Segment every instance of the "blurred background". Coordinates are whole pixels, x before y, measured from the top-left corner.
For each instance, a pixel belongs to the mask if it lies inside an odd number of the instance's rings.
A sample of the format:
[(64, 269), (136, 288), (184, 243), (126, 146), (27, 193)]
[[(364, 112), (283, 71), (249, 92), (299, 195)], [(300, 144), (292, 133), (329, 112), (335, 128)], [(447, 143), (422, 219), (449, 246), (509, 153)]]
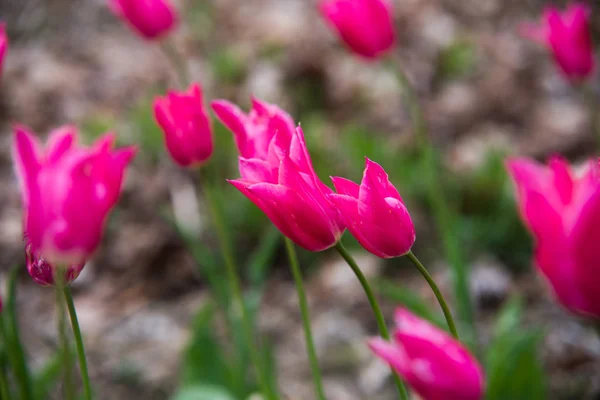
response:
[[(225, 385), (220, 371), (223, 322), (209, 311), (208, 274), (224, 281), (217, 242), (197, 191), (198, 177), (174, 167), (163, 147), (162, 136), (152, 117), (151, 99), (177, 83), (173, 66), (157, 44), (143, 41), (110, 13), (105, 0), (0, 0), (0, 18), (6, 22), (11, 42), (0, 87), (0, 272), (3, 282), (10, 269), (24, 263), (20, 201), (10, 158), (11, 124), (18, 122), (30, 126), (40, 135), (61, 124), (78, 124), (87, 144), (107, 130), (115, 131), (121, 144), (137, 144), (141, 151), (129, 171), (121, 202), (111, 216), (100, 251), (72, 284), (86, 345), (93, 383), (99, 399), (168, 399), (206, 399), (182, 395), (181, 388)], [(476, 310), (480, 358), (488, 368), (488, 384), (500, 385), (522, 380), (532, 394), (497, 397), (504, 399), (600, 399), (600, 342), (593, 328), (562, 311), (531, 267), (532, 244), (518, 217), (502, 160), (507, 155), (528, 155), (542, 160), (557, 152), (578, 163), (593, 155), (596, 142), (591, 126), (592, 114), (580, 91), (562, 78), (545, 50), (518, 36), (518, 24), (538, 18), (545, 2), (537, 0), (398, 0), (394, 2), (399, 42), (396, 57), (418, 90), (442, 164), (447, 196), (462, 215), (454, 228), (471, 269), (470, 286)], [(342, 47), (320, 17), (314, 0), (181, 0), (176, 3), (183, 23), (168, 40), (184, 56), (193, 77), (204, 89), (205, 102), (224, 97), (248, 110), (251, 95), (283, 107), (303, 126), (318, 175), (327, 183), (329, 174), (359, 180), (366, 156), (382, 164), (407, 203), (417, 228), (416, 252), (452, 301), (450, 278), (432, 218), (410, 122), (393, 72), (382, 64), (362, 61)], [(296, 296), (281, 241), (266, 217), (223, 179), (237, 177), (236, 152), (230, 132), (214, 119), (216, 151), (207, 169), (222, 203), (250, 299), (258, 305), (257, 320), (283, 393), (290, 399), (313, 399)], [(332, 251), (315, 254), (299, 250), (307, 285), (318, 351), (330, 400), (394, 399), (389, 370), (369, 353), (364, 340), (377, 332), (366, 298), (348, 266)], [(382, 261), (364, 251), (346, 234), (344, 239), (378, 290), (388, 317), (399, 302), (439, 320), (437, 305), (426, 283), (405, 260)], [(53, 290), (37, 286), (23, 273), (18, 286), (17, 303), (23, 338), (34, 368), (52, 383), (52, 363), (56, 342)], [(230, 399), (216, 392), (205, 400)], [(495, 369), (502, 364), (505, 377)]]

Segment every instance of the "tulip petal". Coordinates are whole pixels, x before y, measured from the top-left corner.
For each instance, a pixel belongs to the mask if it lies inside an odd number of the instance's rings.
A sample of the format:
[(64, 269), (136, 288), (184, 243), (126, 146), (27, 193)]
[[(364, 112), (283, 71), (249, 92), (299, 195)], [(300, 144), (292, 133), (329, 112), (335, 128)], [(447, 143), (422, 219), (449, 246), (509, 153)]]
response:
[(331, 177), (331, 179), (337, 192), (340, 194), (348, 195), (358, 200), (360, 186), (354, 182), (350, 180), (340, 177)]
[(217, 117), (234, 135), (235, 141), (241, 156), (245, 158), (251, 158), (254, 156), (250, 151), (248, 134), (245, 125), (247, 117), (241, 110), (241, 109), (234, 104), (225, 100), (216, 100), (211, 103), (211, 106)]

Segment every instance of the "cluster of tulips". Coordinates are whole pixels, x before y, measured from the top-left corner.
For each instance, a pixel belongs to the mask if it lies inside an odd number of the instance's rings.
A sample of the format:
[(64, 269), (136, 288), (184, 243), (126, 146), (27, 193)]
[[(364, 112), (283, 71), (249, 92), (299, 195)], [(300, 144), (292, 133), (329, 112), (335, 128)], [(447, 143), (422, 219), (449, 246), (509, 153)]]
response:
[[(400, 398), (408, 400), (408, 386), (426, 400), (478, 400), (484, 396), (485, 380), (481, 365), (461, 341), (451, 313), (435, 282), (411, 250), (417, 236), (409, 211), (382, 166), (367, 158), (361, 184), (341, 177), (332, 177), (335, 191), (321, 181), (314, 170), (302, 129), (287, 112), (275, 105), (254, 98), (248, 114), (227, 100), (213, 100), (210, 106), (217, 117), (233, 134), (237, 146), (240, 178), (227, 181), (260, 208), (285, 237), (291, 266), (300, 289), (302, 280), (292, 243), (315, 253), (334, 247), (354, 271), (372, 306), (381, 336), (367, 341), (372, 352), (392, 367)], [(136, 155), (136, 147), (114, 148), (115, 136), (107, 133), (88, 148), (77, 143), (77, 128), (68, 125), (52, 131), (44, 147), (25, 126), (14, 127), (13, 155), (22, 197), (25, 254), (28, 272), (37, 284), (57, 287), (57, 306), (68, 307), (77, 347), (86, 400), (92, 398), (84, 348), (69, 287), (100, 244), (108, 215), (118, 201), (127, 167)], [(595, 240), (600, 240), (600, 168), (597, 161), (592, 161), (575, 174), (564, 159), (554, 156), (546, 166), (529, 159), (509, 159), (505, 164), (514, 181), (521, 214), (536, 242), (535, 262), (560, 303), (577, 316), (600, 318), (600, 248)], [(381, 258), (408, 257), (425, 277), (439, 302), (448, 323), (449, 333), (399, 307), (395, 314), (395, 329), (390, 337), (381, 310), (365, 276), (340, 241), (346, 228), (366, 250)], [(174, 162), (185, 168), (203, 168), (213, 153), (212, 123), (204, 105), (201, 84), (190, 82), (187, 91), (174, 90), (154, 100), (154, 117), (164, 133), (165, 145)], [(322, 0), (319, 5), (323, 18), (355, 54), (374, 61), (383, 59), (396, 43), (391, 0)], [(564, 76), (575, 84), (584, 84), (594, 71), (594, 57), (588, 20), (590, 11), (584, 4), (573, 4), (564, 12), (548, 7), (540, 25), (524, 25), (521, 33), (547, 46)], [(148, 40), (161, 40), (179, 24), (176, 9), (166, 0), (109, 0), (110, 8), (137, 33)], [(316, 398), (326, 399), (315, 352), (304, 291), (299, 290), (307, 349), (314, 380)], [(400, 69), (401, 83), (406, 86), (416, 132), (424, 146), (431, 146), (414, 93)], [(424, 150), (424, 169), (438, 207), (448, 207), (436, 179), (440, 179), (433, 158)], [(243, 304), (238, 274), (225, 255), (226, 272), (235, 300)], [(279, 399), (279, 395), (265, 385), (266, 376), (254, 356), (255, 372), (265, 399)], [(8, 46), (4, 25), (0, 25), (0, 69)], [(250, 344), (255, 345), (242, 304), (242, 317)]]

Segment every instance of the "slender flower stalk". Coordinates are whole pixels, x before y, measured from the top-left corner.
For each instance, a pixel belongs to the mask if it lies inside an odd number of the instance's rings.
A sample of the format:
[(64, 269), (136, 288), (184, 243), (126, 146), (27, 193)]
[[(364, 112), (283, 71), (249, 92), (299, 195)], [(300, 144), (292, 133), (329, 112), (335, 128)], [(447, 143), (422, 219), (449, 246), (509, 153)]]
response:
[(65, 308), (65, 303), (63, 297), (63, 291), (65, 283), (62, 271), (64, 267), (58, 267), (55, 276), (55, 285), (57, 312), (57, 325), (59, 332), (60, 345), (62, 354), (63, 374), (63, 398), (66, 400), (74, 400), (75, 398), (73, 377), (72, 374), (72, 363), (66, 327)]
[(180, 89), (183, 89), (192, 81), (188, 70), (186, 61), (181, 55), (172, 42), (168, 40), (164, 40), (159, 43), (159, 47), (175, 71), (177, 83)]
[(452, 316), (449, 308), (442, 294), (434, 280), (427, 270), (414, 254), (411, 250), (406, 255), (426, 280), (433, 292), (443, 312), (449, 328), (451, 332), (455, 339), (459, 340), (459, 336), (456, 327), (455, 323)]
[[(2, 361), (2, 365), (0, 365), (0, 395), (2, 399), (11, 399), (9, 392), (8, 379), (7, 381), (6, 371), (4, 367), (4, 359)], [(2, 358), (5, 358), (3, 353)]]
[(247, 309), (244, 302), (241, 283), (226, 229), (224, 222), (209, 184), (205, 184), (203, 187), (208, 210), (216, 230), (222, 255), (225, 262), (227, 276), (233, 301), (233, 310), (241, 313), (242, 326), (252, 361), (254, 365), (261, 390), (267, 400), (276, 400), (279, 398), (270, 388), (265, 370), (262, 363), (259, 349), (254, 339), (253, 329)]
[(600, 114), (598, 111), (600, 108), (600, 102), (596, 94), (591, 86), (586, 82), (581, 84), (580, 89), (587, 107), (589, 111), (590, 115), (590, 126), (599, 150), (600, 148)]
[(293, 242), (285, 236), (285, 242), (291, 269), (294, 279), (298, 296), (308, 355), (316, 393), (317, 393), (317, 399), (322, 400), (326, 399), (323, 386), (322, 379), (315, 348), (312, 331), (307, 299), (302, 276)]
[(442, 238), (445, 255), (452, 269), (454, 290), (457, 301), (459, 320), (471, 329), (468, 339), (469, 343), (475, 338), (473, 309), (468, 282), (468, 270), (461, 252), (459, 239), (454, 229), (455, 217), (443, 190), (443, 180), (439, 174), (435, 154), (435, 150), (429, 138), (427, 125), (421, 107), (414, 89), (401, 67), (395, 63), (389, 62), (390, 67), (394, 70), (403, 92), (413, 124), (416, 136), (416, 140), (422, 156), (422, 166), (428, 190), (429, 199), (434, 212), (435, 219)]
[[(367, 279), (354, 259), (343, 245), (341, 241), (338, 241), (335, 247), (338, 252), (354, 272), (364, 290), (373, 311), (381, 337), (390, 341), (390, 337), (384, 317), (373, 291)], [(408, 400), (409, 398), (407, 391), (404, 385), (396, 372), (392, 369), (394, 376), (394, 380), (401, 399)]]
[(76, 344), (77, 352), (83, 385), (84, 387), (84, 398), (87, 400), (92, 400), (92, 393), (88, 370), (86, 358), (83, 341), (79, 325), (75, 307), (69, 286), (65, 286), (63, 290), (64, 296), (66, 303)]

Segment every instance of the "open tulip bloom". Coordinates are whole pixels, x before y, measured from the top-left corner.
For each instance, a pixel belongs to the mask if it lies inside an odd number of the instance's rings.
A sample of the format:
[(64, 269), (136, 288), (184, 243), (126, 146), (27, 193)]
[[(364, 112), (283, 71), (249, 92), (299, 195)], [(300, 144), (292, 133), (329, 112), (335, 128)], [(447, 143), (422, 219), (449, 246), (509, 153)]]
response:
[(13, 155), (19, 180), (23, 206), (25, 231), (30, 253), (56, 266), (65, 266), (82, 264), (88, 259), (99, 245), (108, 214), (119, 198), (125, 169), (135, 154), (135, 149), (131, 148), (113, 150), (114, 136), (109, 134), (102, 137), (90, 148), (85, 148), (76, 144), (77, 133), (75, 128), (67, 126), (58, 129), (51, 133), (46, 148), (42, 149), (37, 140), (26, 128), (20, 127), (15, 128)]
[(594, 64), (593, 44), (589, 22), (590, 8), (583, 4), (573, 4), (563, 13), (553, 7), (547, 7), (543, 14), (541, 25), (537, 26), (527, 24), (522, 27), (522, 33), (533, 40), (541, 43), (550, 49), (556, 62), (567, 78), (575, 81), (579, 81), (587, 77), (593, 72)]
[(381, 338), (374, 338), (369, 341), (369, 346), (375, 355), (390, 365), (425, 400), (478, 400), (482, 398), (484, 387), (484, 378), (481, 368), (476, 360), (463, 345), (438, 328), (426, 321), (419, 318), (403, 308), (399, 308), (395, 314), (396, 329), (393, 335), (393, 341), (389, 342)]
[(507, 162), (508, 170), (516, 186), (518, 204), (522, 217), (535, 239), (535, 263), (554, 291), (559, 301), (568, 309), (577, 314), (600, 318), (600, 275), (597, 270), (600, 265), (600, 172), (597, 162), (590, 162), (580, 176), (576, 177), (564, 159), (554, 157), (546, 167), (528, 159), (512, 159)]

